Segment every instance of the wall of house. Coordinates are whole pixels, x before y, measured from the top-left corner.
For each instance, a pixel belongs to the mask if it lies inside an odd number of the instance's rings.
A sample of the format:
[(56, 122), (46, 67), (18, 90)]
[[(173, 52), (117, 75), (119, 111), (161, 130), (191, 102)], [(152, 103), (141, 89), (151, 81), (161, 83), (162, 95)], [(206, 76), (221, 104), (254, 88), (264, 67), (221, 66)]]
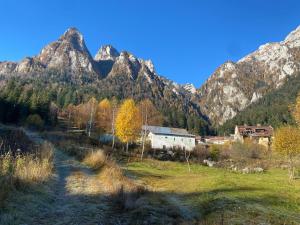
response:
[(149, 135), (149, 139), (151, 140), (151, 144), (152, 148), (156, 149), (171, 148), (175, 148), (177, 147), (188, 150), (193, 150), (195, 146), (195, 138), (193, 137), (186, 137), (167, 135), (159, 135), (151, 133)]
[(269, 146), (269, 142), (270, 142), (269, 138), (263, 137), (261, 137), (260, 139), (259, 137), (258, 144), (264, 145), (262, 146), (268, 147)]
[(243, 142), (244, 140), (243, 141), (243, 136), (240, 135), (237, 125), (235, 128), (234, 141), (236, 141)]

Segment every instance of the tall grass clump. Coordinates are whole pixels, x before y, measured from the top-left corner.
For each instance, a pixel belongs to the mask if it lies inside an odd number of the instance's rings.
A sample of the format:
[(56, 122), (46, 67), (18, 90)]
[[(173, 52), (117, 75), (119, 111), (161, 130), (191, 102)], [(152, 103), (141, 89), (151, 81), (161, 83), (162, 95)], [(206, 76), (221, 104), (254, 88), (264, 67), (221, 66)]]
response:
[(0, 156), (0, 207), (4, 202), (7, 197), (8, 197), (9, 193), (15, 190), (21, 190), (27, 187), (44, 182), (49, 179), (52, 174), (53, 166), (53, 146), (46, 142), (37, 149), (36, 153), (21, 153), (13, 154), (12, 152), (8, 152)]
[(87, 155), (83, 160), (84, 163), (94, 170), (98, 170), (104, 166), (106, 161), (106, 157), (105, 153), (101, 150), (97, 150), (89, 153)]

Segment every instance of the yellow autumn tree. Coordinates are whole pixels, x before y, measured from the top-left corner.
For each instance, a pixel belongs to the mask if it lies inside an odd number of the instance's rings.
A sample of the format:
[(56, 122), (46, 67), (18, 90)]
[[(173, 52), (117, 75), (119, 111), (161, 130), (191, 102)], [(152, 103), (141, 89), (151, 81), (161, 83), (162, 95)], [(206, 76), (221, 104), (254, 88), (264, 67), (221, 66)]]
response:
[(284, 156), (287, 157), (289, 164), (289, 176), (290, 180), (294, 179), (295, 169), (295, 159), (300, 153), (300, 131), (298, 128), (291, 126), (285, 126), (280, 128), (275, 132), (273, 146), (275, 151)]
[(123, 102), (123, 103), (120, 108), (116, 118), (116, 134), (120, 140), (124, 143), (126, 143), (126, 152), (128, 152), (128, 143), (136, 141), (140, 134), (142, 123), (140, 113), (133, 99), (128, 99)]
[(97, 113), (96, 118), (97, 126), (102, 129), (106, 133), (111, 131), (112, 123), (112, 107), (110, 101), (107, 99), (102, 99), (104, 100), (100, 101), (97, 107)]

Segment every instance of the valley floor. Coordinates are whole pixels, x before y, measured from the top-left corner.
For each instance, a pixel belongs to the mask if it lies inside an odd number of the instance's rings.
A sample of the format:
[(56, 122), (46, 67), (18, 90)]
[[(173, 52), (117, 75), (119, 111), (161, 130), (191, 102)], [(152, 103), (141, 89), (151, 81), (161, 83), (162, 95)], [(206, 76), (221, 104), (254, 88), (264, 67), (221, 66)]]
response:
[[(223, 169), (205, 167), (197, 164), (192, 164), (190, 173), (186, 164), (177, 162), (164, 162), (150, 159), (146, 159), (142, 162), (127, 162), (121, 165), (127, 176), (135, 182), (144, 186), (150, 191), (134, 202), (132, 209), (120, 212), (108, 194), (98, 174), (74, 158), (56, 148), (54, 152), (54, 160), (55, 172), (53, 178), (45, 184), (34, 187), (24, 191), (17, 191), (10, 197), (7, 205), (0, 215), (0, 223), (4, 225), (18, 225), (87, 224), (164, 224), (193, 224), (197, 225), (216, 224), (300, 224), (300, 179), (288, 184), (287, 171), (279, 169), (272, 169), (262, 174), (243, 174), (227, 171)], [(40, 136), (34, 133), (27, 132), (28, 136), (36, 142), (44, 142)]]
[(195, 164), (191, 168), (191, 172), (188, 172), (187, 164), (175, 162), (164, 162), (153, 160), (146, 160), (143, 162), (132, 162), (127, 165), (127, 173), (149, 186), (156, 193), (168, 194), (179, 199), (191, 208), (202, 223), (199, 224), (300, 224), (300, 178), (291, 184), (288, 182), (287, 171), (279, 169), (272, 169), (262, 174), (242, 174), (233, 172), (218, 168), (211, 168)]

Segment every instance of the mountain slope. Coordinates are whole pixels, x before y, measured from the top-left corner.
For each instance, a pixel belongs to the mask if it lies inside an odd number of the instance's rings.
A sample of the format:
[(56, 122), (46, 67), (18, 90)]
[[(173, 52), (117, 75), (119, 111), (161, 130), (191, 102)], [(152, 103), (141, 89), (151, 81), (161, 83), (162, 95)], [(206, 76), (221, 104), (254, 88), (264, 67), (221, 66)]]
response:
[[(52, 92), (50, 100), (56, 102), (59, 106), (64, 107), (70, 103), (77, 104), (86, 100), (93, 95), (99, 98), (116, 96), (120, 99), (127, 98), (133, 98), (137, 100), (148, 98), (165, 114), (166, 120), (166, 125), (175, 126), (187, 127), (187, 121), (192, 119), (202, 124), (206, 131), (208, 124), (206, 117), (201, 112), (198, 104), (193, 100), (195, 89), (192, 85), (179, 85), (157, 74), (154, 66), (151, 60), (147, 60), (141, 59), (126, 51), (120, 52), (110, 45), (103, 45), (93, 59), (85, 44), (83, 36), (76, 28), (70, 28), (56, 41), (51, 43), (41, 50), (40, 54), (36, 56), (26, 58), (19, 63), (13, 62), (0, 62), (0, 86), (5, 86), (9, 80), (15, 78), (16, 86), (25, 86), (29, 89), (33, 89), (40, 90), (41, 88)], [(39, 84), (39, 88), (34, 87)]]
[(294, 121), (291, 115), (289, 107), (294, 104), (298, 93), (300, 92), (300, 75), (292, 77), (288, 77), (286, 82), (281, 87), (270, 92), (264, 96), (254, 103), (253, 103), (240, 112), (234, 117), (231, 119), (226, 121), (223, 125), (218, 128), (218, 133), (222, 134), (226, 133), (227, 134), (233, 133), (236, 124), (243, 124), (254, 125), (258, 124), (267, 125), (271, 125), (274, 127), (278, 127), (284, 124), (294, 124)]
[(200, 103), (203, 111), (215, 125), (220, 125), (229, 119), (233, 118), (236, 114), (252, 103), (256, 101), (267, 93), (280, 87), (285, 81), (287, 77), (292, 77), (298, 75), (300, 70), (300, 26), (297, 29), (289, 34), (284, 41), (275, 43), (270, 43), (260, 46), (258, 50), (248, 55), (235, 63), (230, 61), (225, 63), (219, 67), (198, 91), (200, 98)]
[(51, 70), (56, 70), (58, 71), (71, 74), (70, 79), (76, 80), (77, 79), (81, 79), (83, 75), (89, 75), (92, 79), (97, 79), (101, 77), (100, 71), (98, 70), (95, 62), (91, 56), (85, 44), (82, 34), (75, 28), (69, 28), (58, 40), (51, 43), (45, 47), (41, 50), (40, 54), (34, 57), (27, 57), (18, 63), (10, 62), (4, 62), (0, 63), (0, 74), (5, 75), (15, 75), (22, 76), (36, 74), (41, 74)]

